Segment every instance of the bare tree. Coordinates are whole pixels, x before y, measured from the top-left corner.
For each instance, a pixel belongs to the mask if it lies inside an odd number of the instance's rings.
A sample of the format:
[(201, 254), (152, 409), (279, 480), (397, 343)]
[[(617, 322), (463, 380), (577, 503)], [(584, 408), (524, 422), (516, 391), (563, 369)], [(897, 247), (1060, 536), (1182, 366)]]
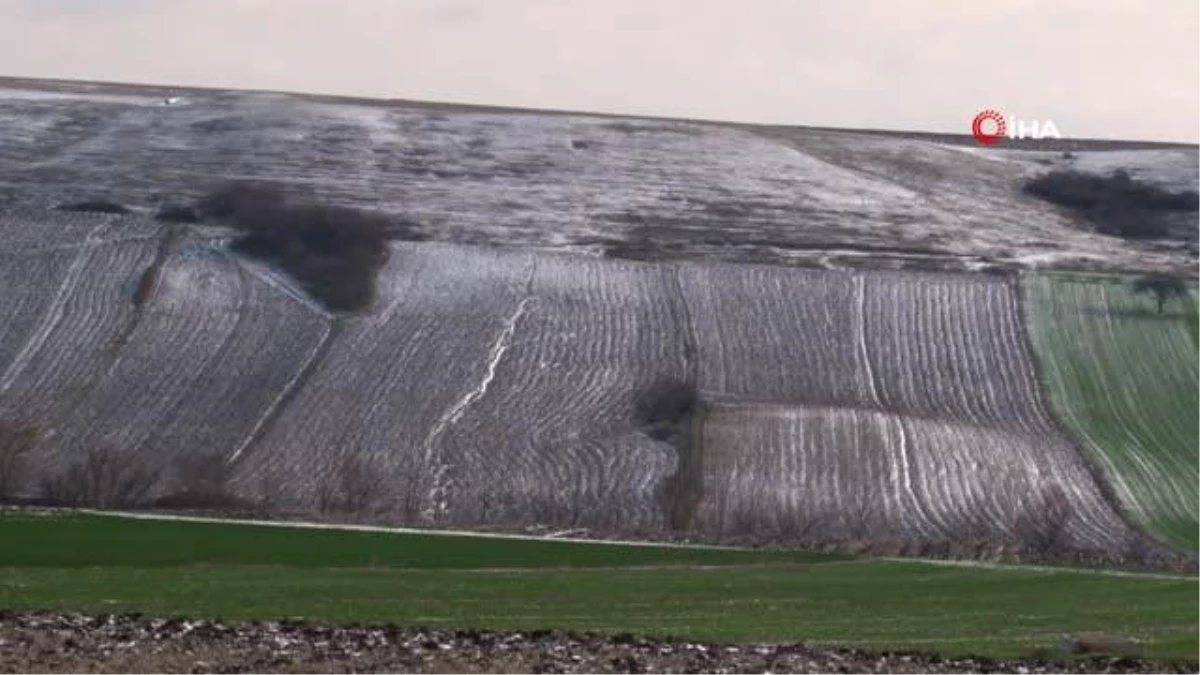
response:
[(343, 511), (337, 483), (331, 480), (319, 480), (316, 489), (315, 504), (317, 512), (323, 515), (330, 515), (339, 513)]
[(338, 478), (344, 497), (346, 512), (358, 514), (365, 514), (377, 509), (385, 487), (384, 476), (373, 463), (368, 462), (357, 456), (347, 456), (340, 465)]
[(821, 538), (827, 535), (827, 529), (831, 519), (827, 514), (815, 512), (813, 509), (796, 508), (781, 509), (776, 517), (776, 528), (780, 537), (789, 542), (808, 544), (818, 543)]
[(279, 484), (268, 474), (264, 473), (259, 476), (256, 498), (252, 502), (255, 511), (264, 516), (270, 516), (277, 515), (282, 505)]
[(761, 535), (764, 530), (760, 510), (742, 500), (738, 500), (731, 506), (726, 506), (722, 511), (720, 517), (720, 533), (722, 537), (731, 541), (752, 541), (756, 533)]
[(326, 514), (338, 513), (342, 514), (367, 515), (378, 509), (386, 484), (385, 476), (374, 463), (369, 462), (358, 456), (347, 453), (338, 464), (332, 478), (319, 484), (317, 490), (317, 507), (320, 512)]
[(1037, 498), (1030, 501), (1022, 512), (1015, 519), (1014, 532), (1018, 539), (1031, 551), (1041, 556), (1063, 551), (1067, 543), (1068, 526), (1073, 515), (1073, 510), (1068, 497), (1062, 488), (1057, 483), (1043, 487)]
[(842, 523), (846, 533), (851, 539), (866, 540), (873, 538), (878, 532), (882, 525), (882, 517), (879, 500), (872, 499), (872, 495), (864, 491), (860, 490), (852, 493), (842, 508)]
[(60, 474), (44, 480), (42, 486), (43, 496), (51, 503), (68, 506), (85, 506), (97, 508), (131, 508), (144, 505), (148, 501), (160, 471), (121, 455), (111, 447), (99, 446), (91, 449), (73, 462)]
[(1121, 559), (1124, 564), (1137, 568), (1154, 565), (1156, 554), (1155, 546), (1145, 536), (1138, 532), (1130, 532), (1122, 546)]
[(14, 497), (25, 481), (28, 468), (28, 457), (37, 443), (38, 435), (34, 429), (11, 422), (0, 421), (0, 501)]
[(1155, 299), (1158, 314), (1163, 314), (1165, 303), (1174, 298), (1182, 298), (1188, 295), (1187, 285), (1180, 279), (1170, 277), (1154, 276), (1144, 276), (1135, 280), (1132, 285), (1133, 293), (1152, 295)]
[(218, 453), (184, 455), (175, 462), (175, 474), (176, 492), (156, 501), (157, 505), (187, 508), (204, 507), (220, 507), (233, 505), (237, 500), (228, 490), (228, 482), (230, 478), (230, 467), (222, 454)]
[(396, 505), (399, 517), (406, 523), (416, 522), (420, 517), (424, 494), (421, 488), (421, 475), (417, 463), (407, 460), (398, 472), (399, 478), (396, 483), (396, 489), (399, 496)]

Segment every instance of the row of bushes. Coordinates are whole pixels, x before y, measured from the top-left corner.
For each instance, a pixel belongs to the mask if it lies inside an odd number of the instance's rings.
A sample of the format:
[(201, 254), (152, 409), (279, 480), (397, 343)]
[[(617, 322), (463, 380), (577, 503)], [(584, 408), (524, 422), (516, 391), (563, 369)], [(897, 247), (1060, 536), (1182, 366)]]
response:
[(1160, 238), (1169, 234), (1168, 224), (1161, 219), (1162, 214), (1172, 212), (1196, 212), (1200, 207), (1200, 195), (1194, 192), (1173, 193), (1156, 186), (1134, 180), (1127, 171), (1119, 170), (1108, 176), (1103, 176), (1062, 169), (1029, 180), (1022, 189), (1025, 193), (1055, 204), (1076, 210), (1094, 225), (1097, 231), (1109, 235), (1127, 238)]
[[(974, 558), (1082, 564), (1111, 564), (1139, 568), (1172, 568), (1195, 570), (1195, 559), (1173, 553), (1133, 532), (1123, 549), (1101, 552), (1074, 548), (1066, 535), (1068, 524), (1076, 515), (1062, 490), (1050, 487), (1017, 516), (1008, 535), (1000, 535), (986, 522), (967, 523), (942, 542), (894, 540), (877, 502), (863, 497), (835, 513), (819, 514), (785, 511), (770, 514), (758, 510), (729, 513), (719, 532), (691, 533), (733, 544), (799, 546), (810, 549), (886, 555), (914, 555), (943, 558)], [(103, 447), (81, 454), (63, 470), (38, 484), (39, 502), (49, 505), (117, 509), (141, 508), (200, 509), (278, 516), (283, 505), (275, 498), (279, 486), (265, 486), (259, 499), (251, 502), (232, 495), (230, 467), (220, 455), (185, 457), (172, 464), (173, 475), (166, 481), (161, 468), (155, 470)], [(348, 456), (339, 461), (319, 488), (314, 512), (322, 517), (360, 519), (391, 513), (414, 523), (419, 516), (417, 503), (388, 504), (392, 486), (384, 475), (363, 458)], [(22, 464), (38, 438), (31, 429), (0, 422), (0, 502), (13, 498), (25, 477)], [(674, 427), (681, 423), (680, 405), (687, 396), (681, 389), (663, 387), (646, 395), (646, 429)], [(546, 516), (559, 518), (563, 509), (554, 504)], [(155, 489), (164, 484), (172, 486), (165, 495)], [(659, 536), (663, 533), (640, 533), (645, 536)], [(622, 525), (612, 522), (614, 532)], [(513, 527), (529, 524), (515, 521)]]
[[(221, 454), (186, 455), (178, 458), (168, 466), (151, 464), (140, 458), (133, 459), (109, 446), (96, 446), (77, 456), (60, 470), (34, 481), (31, 456), (40, 438), (33, 428), (0, 421), (0, 503), (22, 500), (52, 506), (127, 509), (152, 507), (173, 509), (264, 510), (278, 489), (265, 489), (259, 502), (251, 502), (234, 495), (231, 485), (231, 467)], [(384, 504), (388, 486), (386, 475), (361, 458), (349, 456), (334, 466), (332, 475), (320, 486), (316, 508), (322, 514), (370, 515)]]

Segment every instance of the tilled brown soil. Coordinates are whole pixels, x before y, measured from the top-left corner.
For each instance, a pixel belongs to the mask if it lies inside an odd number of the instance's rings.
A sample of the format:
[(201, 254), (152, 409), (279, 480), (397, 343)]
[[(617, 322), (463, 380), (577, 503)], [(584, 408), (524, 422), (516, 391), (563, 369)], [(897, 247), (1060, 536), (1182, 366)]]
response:
[(545, 631), (528, 633), (415, 629), (390, 626), (332, 628), (297, 622), (222, 623), (218, 621), (152, 618), (139, 616), (89, 616), (40, 613), (28, 614), (0, 612), (0, 672), (632, 672), (1020, 672), (1196, 672), (1197, 664), (1153, 662), (1126, 658), (1091, 658), (1067, 661), (963, 659), (942, 659), (922, 653), (871, 653), (850, 649), (815, 648), (799, 643), (776, 645), (728, 645)]

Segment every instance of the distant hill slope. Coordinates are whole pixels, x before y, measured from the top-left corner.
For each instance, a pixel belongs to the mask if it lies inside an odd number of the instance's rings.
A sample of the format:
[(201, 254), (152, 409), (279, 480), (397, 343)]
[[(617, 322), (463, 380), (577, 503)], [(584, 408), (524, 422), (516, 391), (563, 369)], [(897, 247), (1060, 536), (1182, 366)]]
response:
[[(608, 533), (842, 545), (930, 555), (1072, 555), (1149, 558), (1163, 552), (1124, 522), (1107, 489), (1045, 408), (1026, 338), (1014, 267), (1045, 265), (1195, 274), (1188, 239), (1137, 244), (1089, 233), (1076, 218), (1020, 193), (1023, 178), (1063, 162), (1093, 172), (1113, 166), (1110, 154), (983, 150), (891, 135), (412, 106), (363, 105), (278, 94), (194, 91), (168, 104), (153, 89), (30, 86), (0, 90), (0, 260), (0, 421), (32, 427), (39, 435), (23, 494), (109, 505), (198, 502), (443, 526), (583, 528)], [(395, 229), (393, 241), (374, 241), (389, 253), (372, 304), (353, 314), (330, 312), (277, 267), (238, 254), (233, 229), (215, 222), (160, 222), (150, 217), (164, 206), (186, 204), (227, 178), (270, 180), (332, 202), (394, 214), (416, 224)], [(1113, 152), (1119, 164), (1158, 184), (1184, 189), (1196, 182), (1196, 156), (1184, 148)], [(669, 435), (646, 429), (644, 397), (663, 383), (676, 383), (698, 400)], [(304, 260), (321, 275), (333, 270), (324, 250)], [(57, 209), (107, 199), (106, 213)], [(318, 249), (336, 233), (314, 229)], [(305, 248), (304, 234), (276, 245)], [(276, 210), (265, 218), (295, 218), (297, 211)]]
[[(126, 466), (147, 467), (153, 497), (197, 489), (196, 459), (224, 466), (220, 488), (249, 503), (265, 501), (290, 510), (349, 511), (357, 518), (458, 526), (550, 525), (662, 536), (677, 530), (706, 538), (887, 542), (888, 551), (947, 551), (953, 543), (990, 541), (993, 552), (1032, 536), (1043, 517), (1057, 518), (1053, 545), (1093, 552), (1122, 551), (1135, 534), (1122, 522), (1069, 440), (1056, 431), (1040, 402), (1023, 336), (1014, 278), (985, 275), (794, 269), (706, 262), (636, 262), (439, 243), (394, 243), (374, 307), (356, 316), (332, 317), (275, 271), (231, 253), (221, 242), (169, 228), (138, 217), (45, 212), (8, 228), (0, 259), (0, 281), (18, 292), (0, 295), (0, 415), (32, 423), (41, 433), (29, 493), (106, 447)], [(691, 441), (680, 445), (654, 439), (638, 426), (638, 397), (663, 380), (694, 384), (703, 399)], [(59, 237), (43, 243), (23, 239), (32, 227)], [(139, 288), (149, 272), (154, 280), (149, 292)]]
[(888, 266), (962, 270), (1022, 266), (1196, 273), (1194, 213), (1179, 219), (1176, 241), (1130, 242), (1088, 232), (1089, 225), (1066, 211), (1020, 193), (1026, 178), (1061, 166), (1101, 172), (1124, 167), (1143, 179), (1194, 191), (1200, 178), (1195, 147), (1094, 141), (1065, 143), (1076, 150), (1071, 158), (1050, 150), (985, 149), (962, 144), (962, 137), (660, 120), (265, 93), (8, 80), (0, 82), (0, 204), (52, 205), (90, 199), (107, 199), (145, 210), (196, 195), (221, 178), (261, 178), (315, 191), (323, 198), (406, 216), (436, 240), (559, 248), (627, 257), (731, 260), (828, 267)]

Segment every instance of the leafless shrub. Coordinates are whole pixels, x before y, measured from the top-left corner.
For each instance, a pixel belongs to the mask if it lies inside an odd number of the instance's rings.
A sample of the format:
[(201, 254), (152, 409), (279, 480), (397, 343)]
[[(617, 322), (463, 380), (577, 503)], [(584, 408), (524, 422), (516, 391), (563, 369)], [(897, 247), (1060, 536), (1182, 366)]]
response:
[(177, 460), (175, 467), (175, 476), (176, 490), (172, 493), (155, 500), (155, 505), (167, 508), (215, 508), (240, 506), (242, 502), (229, 492), (228, 485), (231, 471), (223, 455), (217, 453), (187, 455)]
[(975, 513), (962, 513), (958, 519), (947, 528), (950, 540), (956, 542), (962, 546), (973, 546), (986, 541), (995, 536), (996, 528), (990, 527)]
[[(949, 547), (948, 556), (958, 558), (996, 560), (1011, 558), (1019, 547), (1008, 527), (1009, 523), (1002, 520), (998, 522), (991, 519), (978, 511), (959, 513), (958, 519), (953, 522), (946, 531)], [(998, 477), (995, 482), (998, 490), (1004, 479)]]
[(1121, 548), (1119, 562), (1125, 566), (1138, 569), (1166, 567), (1171, 567), (1171, 553), (1155, 543), (1139, 532), (1134, 531), (1129, 533)]
[(146, 504), (159, 475), (159, 471), (126, 457), (109, 447), (99, 446), (89, 450), (81, 457), (70, 464), (62, 473), (45, 479), (42, 484), (42, 496), (51, 504), (67, 506), (84, 506), (96, 508), (134, 508)]
[(28, 467), (28, 457), (36, 445), (38, 438), (37, 432), (32, 428), (8, 421), (0, 420), (0, 501), (13, 498), (22, 487), (27, 477)]
[(418, 521), (421, 513), (424, 492), (420, 489), (420, 475), (414, 467), (406, 467), (401, 469), (399, 478), (397, 482), (397, 497), (394, 508), (396, 516), (406, 523), (414, 523)]
[(358, 457), (345, 458), (339, 469), (338, 479), (341, 485), (346, 510), (351, 513), (366, 513), (374, 509), (382, 497), (385, 486), (384, 476), (371, 464)]
[(519, 500), (518, 517), (515, 522), (529, 522), (541, 526), (558, 526), (575, 527), (581, 515), (581, 510), (561, 495), (548, 493), (540, 490), (532, 494), (525, 495)]
[(848, 500), (842, 505), (841, 518), (844, 534), (852, 539), (865, 541), (874, 538), (882, 526), (882, 515), (879, 501), (872, 498), (871, 494), (863, 491), (859, 491), (852, 494)]
[(1013, 530), (1016, 537), (1029, 551), (1041, 557), (1048, 557), (1056, 553), (1064, 552), (1068, 542), (1068, 526), (1073, 516), (1073, 510), (1068, 497), (1061, 487), (1055, 484), (1044, 487), (1035, 499), (1030, 500), (1015, 519)]
[(316, 509), (319, 514), (324, 515), (331, 515), (344, 512), (337, 485), (331, 481), (322, 481), (318, 483), (316, 490)]
[(775, 517), (775, 530), (779, 538), (786, 542), (803, 544), (818, 543), (828, 536), (828, 531), (831, 519), (828, 514), (820, 513), (810, 509), (794, 508), (781, 510)]
[(252, 502), (253, 510), (261, 516), (277, 516), (282, 506), (279, 483), (266, 473), (259, 475), (258, 488), (255, 493), (255, 497)]
[(763, 533), (761, 512), (749, 504), (739, 503), (737, 505), (725, 510), (721, 518), (721, 534), (723, 538), (733, 541), (747, 541), (753, 539), (755, 532)]
[(317, 491), (317, 510), (323, 514), (337, 514), (363, 516), (373, 514), (379, 509), (386, 484), (385, 477), (374, 464), (357, 455), (346, 454), (337, 465), (332, 479), (320, 482)]

